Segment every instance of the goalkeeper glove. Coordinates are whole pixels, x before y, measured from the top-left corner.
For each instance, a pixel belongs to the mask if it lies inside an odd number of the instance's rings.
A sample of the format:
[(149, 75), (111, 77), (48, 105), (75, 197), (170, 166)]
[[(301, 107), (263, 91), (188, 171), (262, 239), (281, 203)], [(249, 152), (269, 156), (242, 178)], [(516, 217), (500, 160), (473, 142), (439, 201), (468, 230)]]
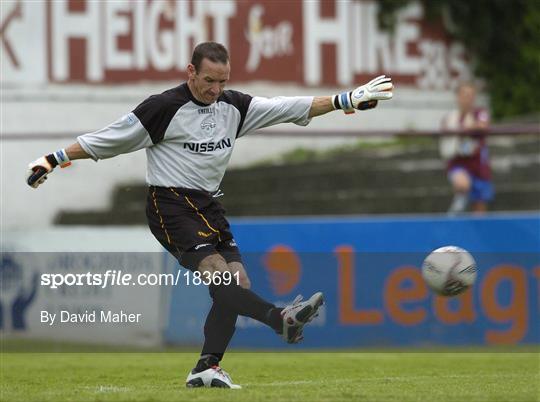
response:
[(56, 166), (63, 168), (70, 166), (71, 164), (70, 160), (64, 148), (51, 154), (41, 157), (29, 164), (26, 178), (27, 184), (34, 188), (36, 188), (47, 179), (47, 175), (53, 171)]
[(346, 92), (333, 96), (332, 100), (335, 109), (343, 109), (346, 114), (354, 113), (356, 109), (361, 110), (365, 110), (373, 108), (377, 105), (378, 100), (387, 100), (391, 99), (393, 95), (392, 93), (393, 85), (390, 77), (386, 77), (384, 74), (375, 78), (366, 84), (357, 88), (352, 91)]

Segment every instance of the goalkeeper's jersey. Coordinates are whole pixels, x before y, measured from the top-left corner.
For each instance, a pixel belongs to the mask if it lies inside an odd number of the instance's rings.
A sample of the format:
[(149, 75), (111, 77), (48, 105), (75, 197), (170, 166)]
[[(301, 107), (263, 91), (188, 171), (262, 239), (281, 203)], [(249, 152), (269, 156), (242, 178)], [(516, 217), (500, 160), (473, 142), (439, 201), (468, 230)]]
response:
[(286, 122), (290, 122), (300, 125), (307, 125), (310, 121), (308, 117), (313, 97), (283, 97), (269, 98), (255, 97), (235, 91), (227, 90), (213, 103), (209, 105), (196, 101), (186, 82), (179, 86), (166, 91), (161, 94), (150, 96), (131, 112), (104, 128), (95, 132), (82, 135), (77, 138), (79, 145), (95, 160), (104, 159), (146, 148), (147, 158), (147, 184), (164, 187), (180, 187), (214, 192), (218, 190), (234, 147), (236, 139), (260, 128)]

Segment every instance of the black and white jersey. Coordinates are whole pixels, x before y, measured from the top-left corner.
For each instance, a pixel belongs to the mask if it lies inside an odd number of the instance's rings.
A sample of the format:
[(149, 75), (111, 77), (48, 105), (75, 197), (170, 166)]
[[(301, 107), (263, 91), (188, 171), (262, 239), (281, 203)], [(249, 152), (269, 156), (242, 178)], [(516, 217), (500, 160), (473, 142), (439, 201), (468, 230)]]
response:
[(281, 97), (271, 98), (255, 97), (232, 90), (226, 90), (214, 103), (207, 105), (195, 100), (186, 82), (179, 86), (157, 95), (150, 96), (131, 112), (105, 128), (92, 133), (81, 135), (77, 139), (82, 148), (95, 160), (108, 158), (146, 148), (147, 158), (147, 184), (166, 187), (179, 187), (203, 190), (211, 192), (218, 190), (233, 150), (236, 139), (256, 129), (286, 122), (290, 122), (300, 125), (307, 125), (310, 121), (308, 117), (313, 97)]

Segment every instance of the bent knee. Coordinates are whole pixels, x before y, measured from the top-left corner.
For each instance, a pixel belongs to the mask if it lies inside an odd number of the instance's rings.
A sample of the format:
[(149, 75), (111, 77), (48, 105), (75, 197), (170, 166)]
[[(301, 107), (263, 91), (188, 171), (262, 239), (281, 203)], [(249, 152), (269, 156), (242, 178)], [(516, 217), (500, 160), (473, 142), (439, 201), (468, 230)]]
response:
[(224, 272), (228, 270), (227, 264), (224, 258), (220, 255), (216, 253), (217, 254), (212, 254), (207, 256), (199, 263), (198, 270), (200, 273), (207, 272), (213, 273), (216, 272)]

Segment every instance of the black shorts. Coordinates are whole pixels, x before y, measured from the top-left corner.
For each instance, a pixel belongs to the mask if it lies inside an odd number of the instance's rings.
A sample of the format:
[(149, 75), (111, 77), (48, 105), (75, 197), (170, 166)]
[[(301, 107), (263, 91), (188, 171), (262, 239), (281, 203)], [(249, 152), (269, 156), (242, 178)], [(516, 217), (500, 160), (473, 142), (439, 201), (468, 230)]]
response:
[(179, 261), (181, 265), (193, 271), (197, 270), (199, 264), (205, 257), (217, 253), (221, 254), (227, 262), (242, 262), (241, 255), (231, 232), (229, 223), (225, 218), (225, 209), (210, 193), (198, 190), (179, 188), (150, 186), (147, 199), (146, 213), (150, 230), (159, 242)]

